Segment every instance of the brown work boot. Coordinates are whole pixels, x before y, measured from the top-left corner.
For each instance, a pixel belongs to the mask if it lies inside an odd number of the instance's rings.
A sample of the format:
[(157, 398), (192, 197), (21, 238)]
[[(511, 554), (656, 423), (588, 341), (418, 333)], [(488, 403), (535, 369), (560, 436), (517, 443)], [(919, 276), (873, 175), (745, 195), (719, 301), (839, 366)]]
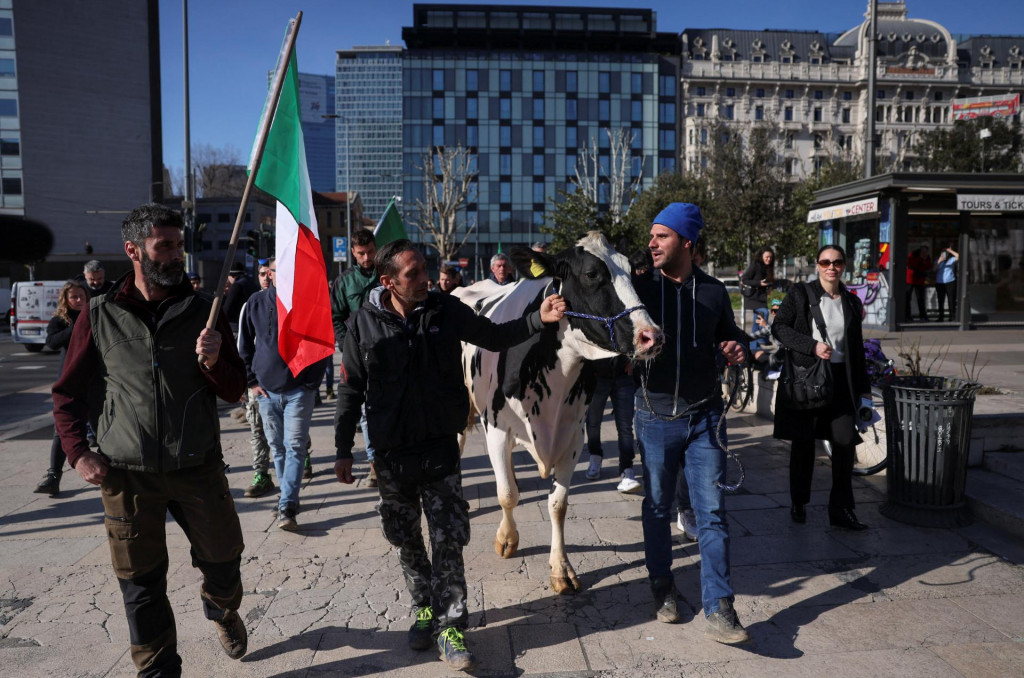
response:
[(235, 610), (226, 610), (221, 620), (215, 621), (220, 642), (227, 655), (233, 659), (241, 659), (247, 652), (247, 631), (243, 621)]

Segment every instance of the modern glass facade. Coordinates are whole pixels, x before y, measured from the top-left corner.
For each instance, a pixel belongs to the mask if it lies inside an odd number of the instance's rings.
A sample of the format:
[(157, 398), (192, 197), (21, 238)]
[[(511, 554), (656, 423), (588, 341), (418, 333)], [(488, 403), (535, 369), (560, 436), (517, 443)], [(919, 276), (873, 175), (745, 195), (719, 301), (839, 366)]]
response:
[(332, 192), (336, 190), (335, 184), (337, 171), (335, 141), (335, 76), (307, 74), (299, 73), (299, 80), (301, 119), (308, 170), (312, 189), (319, 192)]
[[(655, 33), (653, 13), (648, 10), (547, 9), (488, 6), (415, 6), (415, 27), (402, 29), (407, 46), (403, 76), (403, 195), (408, 210), (422, 196), (424, 159), (433, 147), (461, 144), (473, 152), (479, 177), (465, 214), (466, 223), (478, 225), (478, 237), (470, 239), (460, 254), (488, 256), (501, 246), (544, 239), (539, 232), (559, 191), (570, 188), (579, 152), (588, 144), (599, 146), (599, 165), (604, 172), (611, 160), (608, 131), (627, 130), (630, 135), (630, 172), (648, 186), (660, 171), (675, 171), (678, 155), (677, 95), (678, 75), (678, 36)], [(608, 209), (607, 182), (598, 187), (601, 209)]]
[(365, 215), (375, 221), (379, 219), (391, 198), (402, 194), (402, 51), (400, 47), (383, 46), (379, 47), (355, 47), (350, 50), (339, 50), (336, 65), (336, 92), (335, 149), (337, 161), (336, 187), (338, 191), (354, 190), (361, 198)]
[(0, 214), (24, 215), (24, 206), (21, 147), (21, 128), (18, 101), (18, 89), (12, 8), (11, 1), (0, 2)]

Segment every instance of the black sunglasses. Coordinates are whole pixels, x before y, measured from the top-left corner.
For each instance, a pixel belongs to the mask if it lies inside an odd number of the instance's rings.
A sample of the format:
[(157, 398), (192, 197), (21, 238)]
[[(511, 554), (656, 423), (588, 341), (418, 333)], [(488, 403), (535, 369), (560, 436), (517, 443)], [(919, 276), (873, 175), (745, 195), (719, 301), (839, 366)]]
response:
[(833, 265), (837, 268), (841, 268), (845, 266), (845, 259), (838, 259), (832, 260), (824, 259), (818, 261), (817, 264), (823, 268), (828, 268)]

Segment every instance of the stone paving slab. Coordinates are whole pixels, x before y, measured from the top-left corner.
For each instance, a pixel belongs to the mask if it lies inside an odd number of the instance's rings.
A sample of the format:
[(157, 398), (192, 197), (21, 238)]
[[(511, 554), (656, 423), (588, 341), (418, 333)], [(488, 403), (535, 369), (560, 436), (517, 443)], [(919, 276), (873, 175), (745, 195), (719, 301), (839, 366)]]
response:
[[(479, 676), (886, 676), (1020, 676), (1024, 656), (1024, 570), (977, 548), (967, 531), (921, 529), (892, 522), (877, 513), (884, 496), (884, 476), (854, 480), (859, 516), (873, 528), (857, 534), (830, 529), (825, 511), (830, 484), (828, 459), (819, 455), (807, 525), (794, 525), (788, 518), (787, 447), (770, 439), (771, 426), (751, 415), (730, 415), (731, 438), (748, 474), (740, 493), (728, 497), (736, 608), (754, 638), (747, 647), (729, 647), (706, 640), (699, 591), (700, 549), (673, 530), (674, 569), (683, 621), (673, 626), (655, 622), (642, 556), (641, 495), (619, 495), (613, 459), (607, 460), (600, 481), (585, 481), (586, 454), (577, 465), (566, 526), (568, 554), (583, 587), (577, 595), (557, 597), (550, 592), (548, 491), (551, 481), (537, 478), (528, 453), (513, 455), (523, 501), (514, 514), (520, 531), (520, 551), (508, 560), (497, 557), (492, 543), (501, 515), (479, 430), (470, 434), (464, 459), (466, 496), (471, 506), (472, 539), (465, 553), (472, 645), (481, 660)], [(449, 676), (434, 650), (413, 653), (405, 644), (411, 609), (394, 550), (383, 537), (375, 508), (376, 492), (365, 485), (366, 459), (357, 451), (357, 485), (343, 487), (334, 482), (330, 404), (318, 409), (312, 432), (315, 477), (304, 484), (298, 533), (277, 531), (271, 511), (277, 495), (248, 500), (241, 495), (251, 478), (247, 430), (222, 416), (228, 474), (247, 545), (241, 566), (246, 594), (240, 611), (250, 633), (250, 653), (241, 661), (227, 660), (200, 608), (198, 571), (191, 567), (187, 541), (172, 520), (166, 524), (169, 559), (168, 592), (178, 622), (179, 646), (186, 676)], [(97, 491), (69, 473), (60, 499), (31, 494), (46, 439), (28, 436), (1, 443), (12, 472), (0, 501), (0, 676), (134, 676), (119, 590), (110, 570)], [(602, 429), (605, 440), (615, 439), (609, 416)]]

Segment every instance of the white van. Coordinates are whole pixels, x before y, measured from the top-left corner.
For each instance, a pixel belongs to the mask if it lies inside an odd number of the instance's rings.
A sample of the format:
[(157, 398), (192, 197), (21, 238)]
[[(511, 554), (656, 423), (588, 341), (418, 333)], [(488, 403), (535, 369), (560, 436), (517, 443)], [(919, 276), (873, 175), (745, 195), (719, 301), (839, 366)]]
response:
[(50, 281), (36, 281), (14, 282), (11, 291), (11, 310), (10, 321), (12, 341), (22, 343), (28, 351), (37, 352), (44, 348), (46, 337), (46, 329), (57, 308), (60, 293), (65, 281)]

